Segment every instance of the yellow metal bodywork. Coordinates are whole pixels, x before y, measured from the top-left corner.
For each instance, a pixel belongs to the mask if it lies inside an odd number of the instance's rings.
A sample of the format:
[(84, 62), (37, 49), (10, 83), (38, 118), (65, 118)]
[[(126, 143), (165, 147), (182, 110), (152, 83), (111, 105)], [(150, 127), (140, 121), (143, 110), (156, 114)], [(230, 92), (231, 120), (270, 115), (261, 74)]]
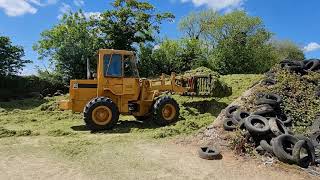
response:
[[(70, 97), (68, 101), (61, 101), (59, 105), (60, 109), (65, 110), (72, 110), (72, 112), (82, 112), (87, 103), (94, 98), (99, 97), (109, 97), (117, 105), (118, 109), (121, 114), (131, 114), (135, 116), (144, 116), (149, 113), (151, 107), (155, 98), (161, 94), (161, 92), (166, 91), (174, 92), (180, 94), (188, 91), (189, 90), (176, 84), (176, 77), (173, 73), (168, 81), (163, 74), (159, 80), (153, 80), (141, 79), (138, 77), (124, 77), (123, 72), (121, 77), (117, 77), (105, 76), (104, 71), (104, 56), (106, 55), (119, 54), (123, 56), (130, 56), (134, 58), (134, 53), (130, 51), (106, 49), (99, 50), (99, 51), (99, 56), (97, 74), (97, 78), (93, 80), (70, 80), (70, 90), (69, 88)], [(132, 112), (129, 111), (129, 103), (134, 103), (138, 105), (138, 111)]]

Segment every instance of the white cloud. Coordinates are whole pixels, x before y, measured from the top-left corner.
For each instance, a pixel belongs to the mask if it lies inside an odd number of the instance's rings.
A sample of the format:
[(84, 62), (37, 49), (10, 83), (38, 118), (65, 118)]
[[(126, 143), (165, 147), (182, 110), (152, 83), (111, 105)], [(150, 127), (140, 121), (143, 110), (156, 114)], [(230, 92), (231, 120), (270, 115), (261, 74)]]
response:
[(182, 3), (190, 2), (191, 1), (194, 5), (198, 7), (200, 6), (204, 6), (204, 5), (214, 10), (220, 11), (221, 10), (229, 11), (229, 12), (233, 10), (242, 8), (242, 6), (245, 0), (181, 0)]
[(85, 4), (84, 0), (73, 0), (73, 2), (76, 6), (80, 7), (84, 5)]
[(0, 0), (0, 9), (3, 9), (6, 15), (11, 16), (20, 16), (26, 14), (33, 14), (37, 13), (38, 10), (37, 7), (42, 6), (44, 6), (57, 3), (58, 0), (48, 0), (44, 3), (40, 0)]
[(312, 42), (310, 43), (306, 46), (303, 48), (304, 52), (310, 52), (320, 50), (320, 44), (319, 44), (315, 42)]
[(71, 11), (72, 10), (70, 5), (65, 3), (62, 3), (62, 4), (59, 9), (59, 13), (60, 12), (58, 16), (58, 19), (62, 19), (63, 15)]

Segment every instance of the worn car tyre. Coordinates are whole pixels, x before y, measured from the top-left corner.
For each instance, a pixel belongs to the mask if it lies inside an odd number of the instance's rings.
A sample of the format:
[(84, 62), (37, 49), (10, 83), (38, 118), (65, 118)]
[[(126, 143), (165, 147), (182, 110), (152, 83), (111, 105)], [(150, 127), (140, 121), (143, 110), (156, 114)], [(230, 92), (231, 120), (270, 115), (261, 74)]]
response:
[(316, 156), (315, 152), (316, 154), (315, 149), (315, 147), (309, 138), (305, 136), (301, 135), (295, 135), (295, 137), (296, 137), (300, 140), (305, 140), (306, 144), (306, 145), (309, 149), (310, 151), (310, 153), (309, 156), (310, 154), (312, 161), (313, 159), (312, 163), (314, 163), (315, 158), (316, 160)]
[(267, 86), (271, 86), (276, 84), (276, 80), (272, 79), (268, 78), (270, 79), (265, 79), (261, 81), (261, 85)]
[(269, 144), (266, 140), (261, 140), (260, 142), (260, 146), (267, 152), (271, 154), (274, 154), (272, 145), (273, 141), (272, 139)]
[(242, 121), (241, 120), (246, 118), (250, 116), (250, 113), (246, 111), (239, 111), (238, 109), (238, 111), (234, 113), (234, 119), (238, 122)]
[(111, 129), (115, 126), (118, 121), (119, 117), (119, 113), (118, 109), (116, 105), (110, 98), (102, 97), (98, 97), (93, 99), (89, 102), (87, 104), (84, 108), (84, 120), (86, 125), (88, 129), (95, 131), (97, 131)]
[[(293, 154), (293, 158), (294, 158), (298, 166), (299, 165), (300, 167), (307, 168), (314, 160), (312, 158), (311, 152), (305, 140), (299, 140), (294, 146), (292, 154)], [(303, 157), (301, 155), (302, 149), (305, 149), (307, 152), (307, 156)]]
[(288, 131), (286, 127), (281, 120), (280, 120), (276, 118), (270, 118), (269, 120), (269, 124), (271, 132), (276, 136), (279, 136), (283, 134), (288, 134)]
[(159, 98), (158, 98), (154, 104), (153, 109), (153, 119), (155, 123), (161, 126), (164, 126), (172, 123), (178, 120), (180, 113), (180, 109), (178, 104), (174, 99), (169, 96), (164, 96)]
[(230, 106), (226, 108), (225, 112), (225, 116), (228, 118), (232, 118), (233, 117), (233, 113), (235, 113), (240, 107), (241, 106), (234, 105), (232, 106)]
[[(248, 117), (247, 117), (244, 123), (245, 126), (248, 131), (253, 134), (260, 135), (264, 135), (269, 133), (270, 131), (270, 127), (267, 119), (261, 116), (257, 115), (252, 115)], [(263, 127), (258, 127), (254, 125), (258, 123), (263, 125), (261, 126)]]
[(198, 154), (200, 158), (208, 160), (213, 160), (220, 159), (222, 158), (221, 151), (216, 148), (212, 147), (202, 147), (198, 150)]
[(261, 98), (257, 99), (256, 103), (257, 105), (268, 104), (272, 106), (274, 106), (278, 105), (282, 102), (282, 98), (278, 95), (274, 94), (269, 93), (271, 94), (264, 94)]
[(258, 115), (262, 116), (267, 115), (274, 113), (274, 108), (268, 104), (261, 104), (263, 105), (259, 105), (256, 110), (256, 111), (251, 114), (253, 115)]
[(286, 163), (293, 164), (297, 161), (294, 159), (292, 154), (294, 145), (299, 141), (298, 138), (288, 134), (283, 134), (274, 139), (273, 147), (273, 151), (276, 156), (277, 156), (279, 160)]
[(224, 120), (223, 127), (226, 131), (232, 131), (236, 129), (237, 127), (235, 123), (234, 125), (234, 120), (231, 118), (227, 118)]
[(313, 145), (316, 147), (320, 146), (320, 131), (317, 131), (315, 132), (310, 135), (310, 139)]
[(305, 65), (304, 69), (307, 71), (314, 71), (319, 69), (320, 68), (320, 64), (319, 60), (309, 60)]
[(282, 121), (285, 126), (290, 126), (291, 125), (293, 120), (290, 116), (286, 115), (281, 115), (277, 116), (278, 119)]

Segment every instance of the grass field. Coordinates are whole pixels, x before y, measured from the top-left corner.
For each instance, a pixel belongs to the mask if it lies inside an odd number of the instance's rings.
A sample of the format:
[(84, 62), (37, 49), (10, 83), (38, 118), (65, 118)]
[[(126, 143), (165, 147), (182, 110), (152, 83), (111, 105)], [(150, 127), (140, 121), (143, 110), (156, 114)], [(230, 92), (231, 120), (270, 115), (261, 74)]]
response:
[[(83, 123), (82, 114), (73, 114), (68, 111), (58, 111), (57, 102), (67, 97), (55, 97), (53, 98), (46, 98), (42, 100), (30, 99), (0, 103), (0, 120), (1, 126), (0, 133), (0, 137), (13, 136), (51, 136), (55, 137), (62, 136), (81, 136), (91, 134), (86, 129)], [(220, 77), (233, 89), (233, 93), (231, 96), (219, 99), (213, 98), (203, 98), (174, 96), (180, 105), (181, 111), (181, 116), (179, 121), (172, 125), (165, 127), (159, 127), (151, 122), (141, 122), (137, 121), (131, 116), (120, 116), (120, 120), (117, 126), (112, 130), (106, 131), (101, 133), (114, 134), (122, 134), (124, 133), (137, 134), (153, 138), (161, 138), (183, 134), (190, 134), (201, 128), (206, 126), (213, 122), (215, 118), (220, 112), (225, 107), (261, 78), (261, 75), (229, 75)]]

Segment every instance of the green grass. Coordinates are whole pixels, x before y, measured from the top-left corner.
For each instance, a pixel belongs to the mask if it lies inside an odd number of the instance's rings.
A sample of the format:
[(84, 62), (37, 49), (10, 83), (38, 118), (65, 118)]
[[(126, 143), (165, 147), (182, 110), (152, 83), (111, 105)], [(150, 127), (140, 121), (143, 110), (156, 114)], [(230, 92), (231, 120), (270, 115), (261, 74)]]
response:
[[(128, 134), (156, 138), (163, 138), (171, 136), (189, 134), (195, 132), (199, 129), (208, 125), (213, 122), (222, 109), (226, 107), (230, 103), (261, 78), (261, 75), (230, 75), (226, 76), (222, 76), (221, 79), (233, 88), (233, 93), (231, 96), (223, 98), (210, 98), (188, 97), (184, 97), (176, 95), (172, 96), (180, 103), (180, 111), (181, 115), (179, 121), (174, 124), (164, 127), (159, 127), (151, 121), (147, 122), (141, 122), (137, 121), (131, 116), (120, 116), (120, 120), (116, 127), (112, 130), (97, 133), (97, 135), (106, 134)], [(56, 97), (52, 98), (46, 98), (42, 100), (34, 99), (29, 99), (6, 102), (0, 102), (0, 124), (10, 133), (12, 131), (16, 132), (14, 136), (20, 132), (30, 132), (24, 135), (33, 134), (43, 136), (51, 136), (55, 137), (68, 136), (80, 137), (91, 135), (91, 132), (86, 129), (83, 122), (82, 114), (73, 114), (69, 111), (59, 111), (57, 107), (57, 102), (67, 97)]]

